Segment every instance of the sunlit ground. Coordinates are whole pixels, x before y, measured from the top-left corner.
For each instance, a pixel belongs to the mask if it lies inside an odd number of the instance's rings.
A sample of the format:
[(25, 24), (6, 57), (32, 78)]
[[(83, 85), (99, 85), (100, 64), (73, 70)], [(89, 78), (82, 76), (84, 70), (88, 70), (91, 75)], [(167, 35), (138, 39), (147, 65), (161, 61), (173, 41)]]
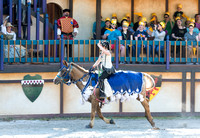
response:
[(11, 137), (21, 138), (34, 137), (32, 138), (39, 137), (43, 137), (41, 138), (50, 137), (86, 137), (84, 138), (93, 137), (118, 137), (122, 138), (135, 137), (165, 137), (163, 138), (170, 137), (168, 138), (175, 137), (200, 137), (200, 128), (199, 121), (200, 123), (200, 118), (154, 118), (156, 125), (161, 130), (152, 130), (150, 125), (145, 118), (114, 118), (116, 125), (105, 124), (102, 120), (98, 119), (95, 120), (94, 128), (91, 129), (85, 128), (85, 125), (89, 124), (90, 118), (80, 119), (76, 118), (76, 119), (55, 119), (47, 121), (45, 120), (18, 120), (4, 121), (0, 121), (0, 137), (4, 138)]

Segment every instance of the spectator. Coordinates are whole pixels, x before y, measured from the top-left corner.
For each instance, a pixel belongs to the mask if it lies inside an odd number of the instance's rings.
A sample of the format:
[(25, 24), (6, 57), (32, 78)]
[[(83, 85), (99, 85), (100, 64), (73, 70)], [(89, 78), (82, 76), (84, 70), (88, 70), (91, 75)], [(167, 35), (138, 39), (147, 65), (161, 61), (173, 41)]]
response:
[[(149, 39), (151, 34), (153, 32), (153, 28), (151, 31), (150, 29), (151, 28), (147, 26), (148, 24), (147, 25), (147, 21), (146, 17), (142, 17), (142, 20), (140, 21), (144, 22), (144, 31), (146, 31), (148, 35), (148, 39)], [(139, 30), (139, 29), (140, 28), (136, 29)]]
[(171, 20), (170, 15), (169, 11), (168, 13), (167, 11), (164, 15), (164, 22), (166, 25), (164, 29), (166, 32), (167, 30), (167, 34), (170, 35), (171, 35), (174, 24), (175, 23)]
[[(184, 36), (186, 41), (198, 41), (198, 35), (195, 31), (194, 33), (194, 25), (195, 27), (194, 23), (190, 23), (189, 26), (189, 31), (187, 33), (186, 32)], [(194, 50), (194, 54), (196, 52), (196, 46), (192, 47), (194, 48), (192, 50), (191, 42), (188, 42), (187, 49), (187, 57), (191, 57), (193, 54), (192, 54)], [(200, 48), (200, 46), (198, 49), (199, 52)], [(199, 58), (200, 54), (200, 52), (198, 55)]]
[(176, 18), (179, 17), (182, 19), (184, 15), (185, 16), (182, 10), (182, 7), (184, 7), (180, 4), (177, 5), (177, 10), (174, 14), (173, 17), (176, 22)]
[(138, 27), (139, 27), (139, 23), (142, 19), (142, 13), (133, 13), (137, 15), (138, 15), (138, 20), (134, 25), (133, 30), (136, 31), (137, 31)]
[(103, 40), (103, 36), (106, 30), (110, 30), (111, 26), (109, 25), (111, 25), (110, 18), (108, 16), (105, 20), (105, 25), (101, 30), (101, 36)]
[[(20, 54), (20, 47), (19, 45), (5, 45), (4, 48), (4, 57), (6, 58), (10, 57), (8, 58), (14, 58), (15, 55), (15, 58), (19, 58), (20, 56), (22, 57), (25, 56), (26, 52), (25, 48), (22, 45), (21, 48), (21, 55)], [(9, 40), (16, 40), (16, 33), (13, 31), (12, 30), (13, 27), (11, 23), (9, 21), (8, 23), (6, 19), (2, 25), (1, 24), (1, 29), (4, 36), (4, 39)], [(7, 47), (9, 46), (9, 48)], [(9, 52), (9, 56), (8, 54)]]
[[(166, 33), (164, 30), (165, 26), (165, 23), (163, 22), (161, 22), (158, 24), (159, 25), (154, 27), (154, 32), (153, 30), (152, 36), (156, 37), (155, 38), (154, 41), (164, 41), (164, 40)], [(164, 45), (162, 44), (161, 43), (160, 48), (161, 57), (164, 57)], [(159, 45), (156, 45), (155, 48), (155, 54), (159, 55)], [(153, 52), (153, 49), (152, 50)]]
[[(122, 40), (122, 36), (120, 31), (116, 29), (117, 24), (117, 20), (116, 19), (112, 19), (111, 22), (111, 29), (113, 30), (106, 30), (104, 34), (103, 39), (112, 40)], [(120, 49), (121, 53), (120, 51), (121, 57), (123, 57), (125, 56), (125, 47), (124, 46), (120, 46)], [(111, 44), (111, 48), (113, 51), (114, 47), (114, 44)]]
[[(172, 40), (177, 41), (182, 41), (184, 40), (184, 36), (187, 31), (185, 27), (183, 26), (182, 25), (182, 21), (180, 17), (177, 17), (176, 20), (176, 22), (173, 28), (172, 33)], [(180, 48), (178, 45), (176, 48), (177, 55), (176, 53), (177, 57), (180, 57)], [(186, 57), (185, 56), (185, 51), (183, 47), (182, 48), (182, 56)], [(172, 57), (174, 53), (174, 51), (173, 53), (174, 48), (172, 45)]]
[(151, 27), (149, 28), (151, 32), (152, 31), (153, 31), (154, 26), (156, 25), (157, 27), (158, 23), (158, 19), (156, 13), (152, 13), (151, 15), (151, 19), (149, 25), (147, 25)]
[[(190, 23), (195, 24), (194, 25), (193, 31), (197, 34), (199, 34), (199, 29), (196, 27), (195, 20), (193, 17), (190, 21)], [(187, 32), (189, 32), (189, 26), (187, 29)], [(190, 25), (191, 25), (192, 24), (190, 24)]]
[(117, 21), (117, 26), (115, 27), (119, 27), (120, 25), (120, 23), (118, 21), (117, 14), (115, 13), (112, 14), (112, 19), (116, 19)]
[[(93, 31), (92, 29), (93, 35), (93, 39), (96, 39), (96, 22), (94, 22), (93, 25)], [(102, 29), (105, 25), (105, 23), (102, 19), (102, 15), (101, 18), (101, 27)]]
[(131, 22), (130, 14), (128, 13), (124, 16), (126, 17), (130, 27), (133, 28), (134, 24), (133, 26), (133, 22)]
[(180, 17), (177, 17), (176, 19), (176, 23), (173, 28), (172, 31), (172, 40), (180, 41), (184, 40), (184, 35), (187, 31), (185, 27), (183, 26), (182, 25), (182, 21)]
[[(60, 36), (63, 35), (64, 37), (64, 39), (71, 40), (73, 40), (74, 36), (75, 38), (78, 33), (78, 29), (76, 29), (80, 27), (79, 26), (76, 20), (70, 17), (69, 18), (70, 10), (68, 9), (64, 9), (63, 12), (63, 17), (59, 18), (57, 22), (58, 26), (58, 32), (57, 30), (58, 39), (60, 39)], [(69, 45), (69, 57), (72, 57), (72, 45)], [(67, 55), (67, 52), (66, 53)]]
[(4, 35), (5, 36), (7, 40), (16, 40), (16, 33), (13, 31), (12, 30), (13, 27), (11, 23), (9, 21), (8, 23), (6, 19), (3, 24), (1, 26), (1, 30)]
[[(143, 40), (141, 41), (147, 40), (148, 36), (147, 32), (145, 31), (144, 30), (144, 24), (145, 26), (144, 22), (141, 22), (140, 20), (139, 25), (139, 30), (136, 31), (134, 35), (136, 41), (139, 40)], [(140, 56), (141, 44), (138, 44), (137, 47), (137, 57), (139, 57)], [(134, 55), (132, 56), (136, 57), (136, 46), (133, 46), (133, 53)], [(147, 48), (145, 47), (147, 46), (143, 45), (144, 48)]]
[(200, 14), (196, 14), (195, 17), (195, 22), (196, 26), (200, 31)]
[[(121, 32), (122, 36), (122, 40), (133, 40), (133, 38), (132, 31), (131, 33), (128, 29), (129, 25), (129, 22), (124, 21), (122, 25), (122, 29)], [(126, 44), (122, 44), (126, 47), (126, 55), (127, 56), (129, 56), (130, 50), (130, 45), (131, 47), (130, 42), (129, 44), (127, 41), (126, 46), (124, 45)], [(132, 51), (132, 56), (133, 54), (133, 49)]]
[[(124, 16), (121, 22), (121, 26), (117, 28), (119, 31), (122, 31), (122, 28), (123, 22), (128, 22), (127, 18), (125, 17)], [(128, 30), (133, 34), (134, 33), (133, 29), (129, 26), (128, 25)]]
[(189, 17), (187, 17), (185, 23), (185, 27), (188, 28), (189, 28), (189, 24), (191, 23), (191, 18)]

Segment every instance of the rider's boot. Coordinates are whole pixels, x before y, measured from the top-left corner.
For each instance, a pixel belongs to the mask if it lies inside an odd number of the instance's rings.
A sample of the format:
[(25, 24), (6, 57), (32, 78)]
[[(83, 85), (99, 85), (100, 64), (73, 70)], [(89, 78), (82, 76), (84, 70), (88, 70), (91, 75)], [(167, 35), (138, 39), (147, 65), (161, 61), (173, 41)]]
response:
[(105, 101), (104, 100), (106, 96), (104, 92), (104, 80), (101, 80), (99, 83), (99, 87), (100, 85), (99, 90), (99, 97), (101, 101)]

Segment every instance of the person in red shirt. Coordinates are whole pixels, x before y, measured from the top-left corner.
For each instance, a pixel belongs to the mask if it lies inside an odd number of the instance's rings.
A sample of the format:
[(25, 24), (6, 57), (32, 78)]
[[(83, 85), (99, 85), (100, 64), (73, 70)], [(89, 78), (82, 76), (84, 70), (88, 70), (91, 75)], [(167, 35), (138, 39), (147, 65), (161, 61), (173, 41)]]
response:
[[(63, 12), (63, 17), (59, 18), (57, 22), (58, 28), (57, 32), (58, 38), (59, 40), (60, 38), (60, 36), (63, 35), (64, 39), (67, 40), (73, 40), (74, 38), (75, 37), (76, 37), (78, 33), (78, 29), (76, 28), (79, 28), (78, 22), (74, 19), (69, 16), (70, 12), (70, 9), (64, 9)], [(69, 57), (72, 57), (72, 45), (70, 45), (69, 48)]]

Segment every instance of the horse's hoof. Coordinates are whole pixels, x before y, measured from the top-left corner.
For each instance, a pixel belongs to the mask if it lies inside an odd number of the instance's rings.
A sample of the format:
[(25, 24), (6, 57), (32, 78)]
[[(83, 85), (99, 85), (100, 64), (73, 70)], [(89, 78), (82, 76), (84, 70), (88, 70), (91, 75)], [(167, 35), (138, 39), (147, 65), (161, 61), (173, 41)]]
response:
[(112, 118), (110, 121), (110, 124), (115, 124), (114, 120)]
[(88, 128), (92, 128), (92, 126), (91, 125), (87, 125), (84, 127)]
[(151, 128), (154, 130), (160, 130), (160, 128), (156, 127)]

